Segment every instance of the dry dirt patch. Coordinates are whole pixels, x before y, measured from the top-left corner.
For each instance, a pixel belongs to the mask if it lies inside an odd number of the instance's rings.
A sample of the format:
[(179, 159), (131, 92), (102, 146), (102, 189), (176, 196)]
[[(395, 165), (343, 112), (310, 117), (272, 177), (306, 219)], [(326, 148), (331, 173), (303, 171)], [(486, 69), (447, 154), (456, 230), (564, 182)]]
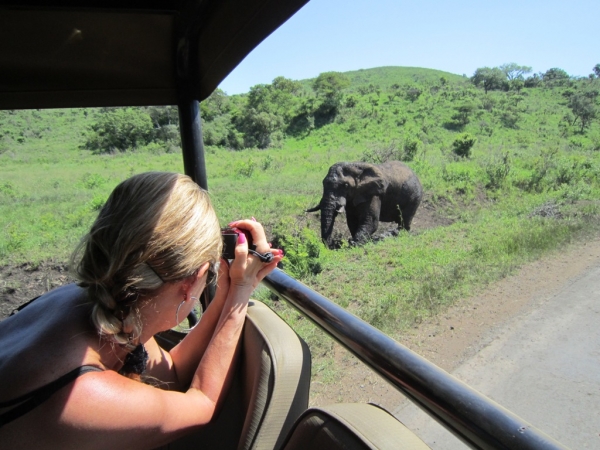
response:
[(31, 299), (59, 286), (69, 283), (72, 279), (69, 274), (65, 265), (51, 262), (47, 262), (36, 265), (32, 265), (27, 263), (14, 266), (0, 266), (0, 320), (4, 319), (17, 307)]

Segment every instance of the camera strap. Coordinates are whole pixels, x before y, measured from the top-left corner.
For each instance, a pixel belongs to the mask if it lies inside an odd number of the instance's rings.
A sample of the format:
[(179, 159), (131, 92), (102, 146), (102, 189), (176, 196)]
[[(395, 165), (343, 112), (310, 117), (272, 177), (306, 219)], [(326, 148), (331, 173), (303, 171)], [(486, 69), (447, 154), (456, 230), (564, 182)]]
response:
[[(252, 248), (248, 250), (248, 253), (258, 257), (262, 262), (269, 263), (273, 260), (274, 256), (271, 252), (260, 253), (255, 250)], [(255, 248), (255, 246), (251, 246), (253, 247)]]

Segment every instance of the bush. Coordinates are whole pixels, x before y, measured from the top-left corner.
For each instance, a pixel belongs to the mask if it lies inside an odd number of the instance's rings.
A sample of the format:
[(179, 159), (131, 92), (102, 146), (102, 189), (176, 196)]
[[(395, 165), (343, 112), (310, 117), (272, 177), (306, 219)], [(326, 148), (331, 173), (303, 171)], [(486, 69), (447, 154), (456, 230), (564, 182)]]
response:
[(418, 151), (421, 146), (421, 142), (417, 138), (411, 137), (406, 137), (405, 139), (403, 153), (401, 160), (404, 161), (413, 161)]
[(522, 171), (518, 173), (515, 179), (515, 185), (520, 188), (528, 192), (542, 192), (548, 187), (548, 173), (555, 165), (553, 162), (558, 152), (558, 148), (551, 148), (549, 149), (543, 149), (538, 157), (531, 159)]
[(97, 123), (91, 126), (91, 131), (84, 145), (85, 148), (101, 153), (114, 153), (117, 151), (124, 152), (150, 143), (153, 139), (154, 129), (150, 115), (139, 108), (116, 108), (105, 110), (99, 117)]
[(398, 148), (398, 144), (395, 140), (386, 145), (377, 143), (368, 144), (368, 149), (364, 151), (360, 161), (379, 164), (392, 160), (400, 160), (402, 157), (402, 151)]
[(85, 173), (82, 177), (82, 183), (85, 188), (91, 190), (103, 186), (109, 179), (101, 175), (96, 173)]
[(404, 137), (404, 142), (398, 142), (397, 140), (393, 140), (388, 144), (374, 143), (368, 144), (368, 149), (364, 151), (360, 161), (381, 164), (391, 160), (401, 161), (413, 161), (422, 144), (418, 138), (409, 134)]
[(484, 169), (489, 179), (488, 183), (486, 185), (486, 189), (496, 190), (501, 188), (504, 184), (511, 170), (511, 165), (510, 158), (508, 153), (504, 153), (504, 154), (489, 161), (484, 165)]
[(240, 176), (248, 178), (252, 177), (253, 174), (256, 168), (256, 162), (252, 159), (245, 161), (241, 161), (236, 164), (235, 168), (235, 172)]
[(478, 178), (478, 174), (476, 169), (466, 163), (458, 162), (454, 162), (444, 166), (442, 170), (442, 179), (449, 184), (450, 184), (455, 191), (460, 194), (469, 194), (473, 192)]
[(451, 120), (445, 125), (449, 129), (462, 130), (470, 121), (470, 117), (476, 109), (475, 103), (470, 102), (466, 102), (454, 107), (455, 113), (451, 116)]
[(106, 196), (102, 195), (97, 195), (93, 197), (94, 198), (90, 201), (89, 206), (91, 211), (99, 211), (103, 207), (107, 200)]
[(305, 227), (299, 230), (290, 224), (280, 223), (275, 229), (273, 235), (273, 245), (284, 250), (285, 256), (283, 262), (284, 270), (294, 277), (301, 279), (318, 274), (323, 270), (319, 258), (320, 253), (324, 246), (316, 232), (310, 229)]
[(468, 133), (462, 133), (456, 138), (452, 144), (452, 149), (453, 153), (460, 157), (470, 158), (471, 154), (471, 148), (475, 145), (476, 141), (475, 137)]

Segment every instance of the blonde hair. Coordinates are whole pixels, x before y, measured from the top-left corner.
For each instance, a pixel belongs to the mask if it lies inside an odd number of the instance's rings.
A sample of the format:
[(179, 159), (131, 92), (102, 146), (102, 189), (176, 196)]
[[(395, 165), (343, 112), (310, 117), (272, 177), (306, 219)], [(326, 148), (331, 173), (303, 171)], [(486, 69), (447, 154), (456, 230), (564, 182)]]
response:
[(165, 283), (176, 281), (190, 276), (206, 262), (215, 263), (219, 260), (222, 248), (219, 224), (207, 192), (203, 190), (188, 176), (175, 173), (159, 172), (149, 172), (133, 176), (119, 184), (114, 190), (100, 212), (89, 233), (84, 237), (72, 256), (72, 263), (79, 285), (87, 289), (88, 295), (93, 305), (92, 320), (101, 335), (113, 342), (133, 347), (141, 334), (142, 326), (139, 316), (139, 295), (151, 295)]

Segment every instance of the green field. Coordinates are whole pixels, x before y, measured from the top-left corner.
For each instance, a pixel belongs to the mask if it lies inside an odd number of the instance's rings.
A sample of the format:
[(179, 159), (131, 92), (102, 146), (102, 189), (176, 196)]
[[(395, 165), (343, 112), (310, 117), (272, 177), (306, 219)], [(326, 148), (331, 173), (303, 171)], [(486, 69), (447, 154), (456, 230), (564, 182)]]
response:
[[(209, 190), (222, 224), (252, 215), (265, 224), (271, 238), (286, 248), (285, 271), (392, 336), (400, 336), (405, 328), (515, 270), (519, 266), (596, 232), (600, 207), (600, 124), (594, 116), (584, 127), (570, 99), (588, 94), (596, 108), (599, 79), (545, 81), (535, 86), (485, 91), (464, 77), (427, 69), (386, 67), (345, 73), (349, 83), (333, 98), (310, 90), (314, 80), (304, 80), (288, 92), (269, 85), (243, 96), (213, 96), (203, 105)], [(142, 126), (154, 128), (154, 138), (123, 147), (103, 148), (104, 142), (92, 128), (115, 110), (86, 109), (70, 110), (0, 111), (0, 264), (64, 262), (115, 185), (132, 174), (152, 170), (184, 171), (176, 138), (158, 139), (151, 118)], [(429, 226), (377, 243), (331, 250), (320, 244), (318, 217), (303, 212), (320, 200), (322, 179), (331, 164), (341, 161), (380, 161), (401, 158), (420, 176), (426, 199), (417, 215), (429, 212)], [(308, 341), (316, 355), (323, 354), (330, 344), (291, 308), (272, 301), (269, 291), (260, 287), (255, 296), (269, 302)], [(456, 148), (467, 139), (474, 143), (467, 156), (458, 156)], [(327, 367), (327, 361), (317, 360), (317, 371)], [(148, 111), (130, 111), (135, 120)], [(338, 230), (346, 229), (342, 217)]]

